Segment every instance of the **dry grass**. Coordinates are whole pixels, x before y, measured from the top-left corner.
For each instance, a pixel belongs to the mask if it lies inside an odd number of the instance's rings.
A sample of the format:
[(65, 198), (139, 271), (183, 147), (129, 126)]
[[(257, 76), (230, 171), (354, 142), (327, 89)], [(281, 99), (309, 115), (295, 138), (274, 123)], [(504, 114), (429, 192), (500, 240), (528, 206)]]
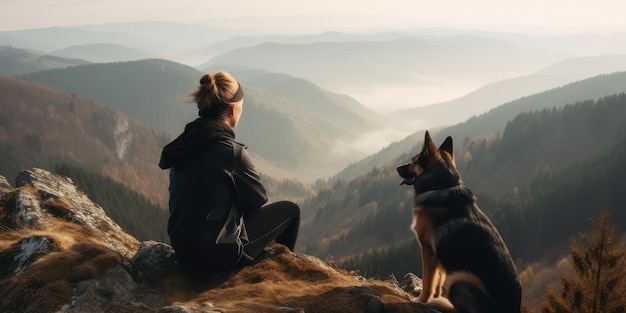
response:
[(99, 277), (104, 270), (121, 262), (121, 258), (118, 253), (101, 245), (85, 239), (78, 239), (75, 245), (64, 251), (54, 252), (42, 257), (31, 265), (28, 269), (0, 282), (0, 292), (3, 296), (0, 300), (0, 307), (8, 311), (31, 312), (48, 312), (57, 310), (63, 304), (69, 302), (73, 292), (74, 283), (84, 280)]
[(196, 307), (201, 307), (209, 303), (228, 310), (230, 312), (279, 312), (281, 307), (300, 308), (307, 312), (363, 312), (372, 296), (376, 295), (383, 301), (388, 312), (405, 312), (418, 311), (415, 304), (410, 301), (407, 296), (387, 283), (376, 280), (364, 280), (303, 259), (301, 255), (294, 255), (284, 247), (277, 246), (279, 250), (272, 256), (264, 259), (255, 264), (221, 276), (217, 276), (202, 286), (197, 286), (179, 276), (171, 276), (162, 282), (166, 289), (172, 303)]
[[(50, 218), (37, 229), (15, 229), (5, 226), (0, 229), (0, 254), (5, 255), (11, 255), (10, 251), (19, 251), (19, 241), (28, 238), (45, 238), (54, 246), (56, 251), (40, 257), (25, 270), (6, 279), (0, 281), (0, 308), (7, 312), (50, 312), (58, 310), (62, 304), (69, 302), (76, 282), (99, 277), (103, 271), (121, 262), (121, 257), (118, 253), (93, 240), (89, 240), (93, 235), (81, 226), (56, 218)], [(57, 199), (44, 201), (45, 208), (55, 210), (62, 218), (70, 207), (67, 201)], [(11, 192), (0, 199), (0, 223), (6, 218), (11, 218), (6, 206), (18, 192)]]
[(6, 229), (13, 229), (18, 228), (19, 225), (16, 224), (16, 217), (15, 212), (6, 208), (14, 206), (15, 201), (15, 197), (19, 194), (21, 190), (28, 190), (31, 192), (36, 192), (34, 188), (30, 187), (23, 187), (21, 188), (15, 189), (8, 193), (0, 197), (0, 228), (1, 226), (0, 232)]
[[(214, 305), (232, 312), (284, 312), (280, 307), (301, 308), (308, 312), (363, 312), (374, 295), (384, 301), (387, 312), (419, 312), (416, 304), (411, 302), (406, 294), (386, 283), (375, 280), (366, 280), (351, 273), (324, 266), (302, 254), (293, 254), (284, 246), (276, 245), (268, 255), (255, 264), (216, 276), (200, 284), (191, 280), (177, 268), (166, 271), (155, 283), (160, 285), (168, 299), (164, 302), (202, 308)], [(39, 258), (26, 270), (0, 281), (0, 308), (7, 312), (55, 312), (64, 304), (69, 303), (76, 283), (81, 281), (100, 277), (105, 270), (122, 262), (120, 254), (98, 240), (97, 234), (91, 232), (81, 226), (67, 221), (72, 209), (70, 203), (63, 199), (46, 199), (41, 206), (52, 215), (36, 229), (15, 229), (7, 227), (0, 228), (0, 255), (11, 255), (10, 251), (19, 251), (18, 243), (23, 239), (36, 237), (45, 238), (54, 246), (54, 251)], [(11, 218), (5, 209), (17, 193), (12, 193), (0, 198), (0, 223), (5, 218)]]
[(69, 220), (71, 219), (72, 213), (71, 213), (73, 208), (67, 199), (63, 198), (52, 198), (45, 200), (42, 204), (42, 208), (47, 212), (58, 218)]

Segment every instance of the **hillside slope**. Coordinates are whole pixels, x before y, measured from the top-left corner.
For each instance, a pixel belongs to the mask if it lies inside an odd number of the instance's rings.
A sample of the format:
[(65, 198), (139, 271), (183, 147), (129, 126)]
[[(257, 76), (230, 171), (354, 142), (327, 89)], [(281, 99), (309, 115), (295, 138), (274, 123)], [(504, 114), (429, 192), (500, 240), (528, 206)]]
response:
[(197, 115), (197, 108), (188, 101), (188, 95), (196, 84), (198, 79), (202, 74), (193, 68), (172, 62), (163, 60), (153, 59), (138, 61), (91, 64), (69, 68), (48, 70), (21, 76), (19, 78), (40, 83), (64, 92), (77, 95), (107, 105), (160, 131), (172, 136), (181, 131), (185, 124)]
[(0, 112), (0, 160), (0, 174), (15, 178), (18, 170), (35, 166), (53, 170), (57, 165), (66, 163), (76, 165), (94, 170), (136, 191), (163, 208), (167, 202), (168, 177), (166, 172), (159, 170), (157, 166), (162, 146), (168, 140), (145, 125), (111, 108), (81, 97), (63, 93), (45, 86), (0, 75)]

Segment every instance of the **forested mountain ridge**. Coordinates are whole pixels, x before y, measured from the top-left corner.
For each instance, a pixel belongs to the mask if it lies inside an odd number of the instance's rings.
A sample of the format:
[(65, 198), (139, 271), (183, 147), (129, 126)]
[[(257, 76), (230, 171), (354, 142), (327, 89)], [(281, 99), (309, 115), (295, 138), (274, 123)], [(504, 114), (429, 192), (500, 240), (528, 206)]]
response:
[[(616, 211), (623, 211), (619, 196), (624, 187), (622, 178), (626, 173), (623, 154), (626, 149), (626, 94), (622, 93), (592, 101), (581, 102), (560, 108), (538, 110), (520, 114), (508, 124), (502, 133), (461, 139), (455, 138), (455, 158), (466, 185), (477, 194), (480, 207), (498, 226), (515, 259), (530, 262), (541, 256), (553, 256), (566, 250), (568, 239), (586, 226), (586, 219), (596, 215), (596, 209), (604, 203)], [(395, 159), (354, 178), (336, 181), (333, 186), (323, 190), (303, 203), (303, 218), (300, 249), (322, 258), (331, 257), (344, 267), (383, 276), (392, 273), (400, 274), (419, 269), (417, 246), (410, 228), (412, 213), (412, 189), (400, 186), (395, 167), (408, 161), (413, 154), (418, 152), (422, 142), (416, 142), (414, 146)], [(499, 193), (492, 192), (493, 186), (508, 185)], [(625, 227), (626, 218), (619, 218), (615, 216), (620, 227)], [(447, 135), (444, 129), (439, 136)]]
[(605, 74), (626, 71), (626, 54), (575, 57), (553, 64), (533, 73), (526, 75), (493, 82), (469, 93), (459, 98), (440, 103), (400, 110), (386, 115), (395, 121), (409, 125), (414, 124), (414, 120), (419, 119), (423, 120), (427, 118), (428, 122), (437, 125), (453, 125), (463, 122), (472, 116), (482, 114), (502, 104), (527, 96), (540, 93), (582, 80)]
[(149, 60), (91, 64), (69, 68), (47, 70), (20, 76), (19, 78), (40, 83), (64, 92), (77, 95), (109, 106), (152, 127), (157, 130), (173, 136), (182, 130), (185, 124), (197, 116), (197, 108), (187, 102), (187, 96), (193, 89), (202, 74), (194, 68), (166, 60), (151, 59)]
[[(457, 143), (463, 142), (468, 138), (493, 134), (504, 131), (506, 125), (520, 113), (549, 108), (559, 108), (567, 104), (588, 100), (596, 100), (605, 96), (626, 92), (626, 71), (600, 75), (571, 83), (563, 86), (520, 98), (503, 104), (484, 113), (470, 118), (464, 122), (451, 126), (431, 130), (434, 141), (442, 141), (446, 136), (450, 135), (456, 138)], [(366, 172), (377, 166), (391, 161), (407, 151), (415, 151), (419, 148), (418, 144), (423, 138), (423, 132), (425, 128), (398, 141), (390, 143), (388, 146), (358, 162), (354, 162), (329, 180), (330, 183)]]
[(161, 150), (167, 139), (143, 124), (111, 108), (81, 97), (64, 93), (39, 84), (0, 75), (0, 146), (0, 172), (4, 177), (14, 178), (19, 170), (26, 168), (37, 167), (52, 169), (58, 164), (67, 163), (91, 169), (124, 185), (163, 207), (167, 200), (167, 175), (165, 171), (160, 171), (157, 166)]

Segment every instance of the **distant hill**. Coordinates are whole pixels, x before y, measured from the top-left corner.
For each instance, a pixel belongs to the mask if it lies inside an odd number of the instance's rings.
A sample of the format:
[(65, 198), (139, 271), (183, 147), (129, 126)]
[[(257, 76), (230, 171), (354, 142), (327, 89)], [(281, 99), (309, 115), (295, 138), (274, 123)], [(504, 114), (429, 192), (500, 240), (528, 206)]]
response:
[(107, 43), (133, 47), (133, 45), (139, 45), (147, 43), (144, 39), (127, 34), (111, 31), (91, 31), (73, 27), (50, 27), (46, 28), (29, 29), (10, 31), (4, 31), (0, 32), (0, 37), (6, 42), (11, 45), (42, 51), (54, 51), (76, 45)]
[[(586, 100), (595, 100), (604, 96), (626, 92), (626, 72), (619, 72), (610, 74), (601, 75), (572, 83), (536, 94), (527, 96), (505, 103), (482, 114), (472, 117), (465, 121), (452, 126), (437, 128), (431, 132), (435, 140), (443, 140), (446, 136), (451, 135), (459, 140), (496, 133), (503, 131), (507, 123), (520, 113), (548, 108), (558, 108), (564, 105)], [(378, 152), (350, 165), (331, 179), (331, 183), (338, 179), (345, 179), (369, 171), (374, 167), (392, 161), (402, 154), (417, 150), (422, 139), (424, 129), (419, 129), (416, 133), (396, 142), (391, 143), (386, 147)]]
[(184, 54), (204, 58), (203, 64), (196, 66), (199, 68), (204, 68), (210, 64), (210, 58), (238, 49), (252, 47), (265, 43), (296, 44), (300, 45), (311, 44), (317, 42), (331, 42), (382, 41), (394, 40), (400, 38), (413, 37), (427, 39), (432, 39), (432, 36), (424, 35), (416, 35), (409, 32), (385, 32), (370, 34), (357, 34), (329, 31), (316, 34), (290, 35), (246, 36), (239, 36), (215, 43), (197, 48), (187, 50)]
[(245, 70), (234, 68), (228, 68), (230, 72), (247, 85), (258, 87), (292, 100), (322, 117), (323, 118), (315, 123), (329, 123), (334, 124), (353, 136), (357, 136), (363, 133), (384, 125), (380, 115), (349, 96), (326, 91), (307, 80), (291, 76), (286, 74), (274, 73), (262, 70)]
[(626, 70), (626, 54), (619, 55), (607, 55), (572, 58), (549, 66), (529, 75), (509, 79), (489, 84), (460, 98), (446, 102), (392, 112), (386, 116), (402, 125), (416, 125), (418, 120), (427, 120), (429, 124), (444, 126), (453, 125), (464, 121), (472, 116), (481, 114), (501, 104), (526, 96), (538, 93), (574, 82), (592, 77)]
[(0, 44), (16, 46), (41, 51), (51, 52), (75, 46), (99, 44), (111, 44), (151, 52), (151, 58), (166, 58), (176, 60), (175, 56), (188, 49), (225, 40), (234, 36), (240, 36), (246, 31), (235, 31), (210, 27), (203, 25), (153, 21), (144, 21), (146, 22), (98, 24), (65, 27), (55, 27), (6, 31), (0, 31)]
[(50, 55), (40, 52), (7, 46), (0, 46), (0, 75), (16, 76), (35, 72), (58, 68), (64, 68), (79, 65), (88, 64), (88, 61), (77, 59), (73, 59)]
[[(308, 44), (287, 44), (268, 42), (251, 47), (236, 49), (212, 58), (203, 68), (218, 65), (237, 65), (252, 68), (260, 68), (273, 72), (284, 73), (309, 80), (326, 89), (335, 89), (339, 86), (362, 86), (412, 84), (425, 85), (442, 80), (485, 82), (497, 80), (516, 72), (527, 72), (531, 69), (537, 69), (560, 60), (571, 55), (566, 52), (521, 48), (502, 40), (468, 35), (457, 35), (448, 37), (424, 39), (411, 36), (375, 41), (315, 42)], [(458, 56), (462, 50), (462, 57)]]
[[(240, 36), (245, 33), (249, 33), (249, 31), (208, 26), (196, 23), (183, 23), (164, 21), (140, 21), (138, 22), (98, 24), (88, 25), (83, 25), (76, 27), (82, 30), (93, 32), (96, 36), (101, 33), (105, 34), (110, 32), (120, 34), (124, 34), (141, 40), (132, 44), (122, 44), (120, 45), (141, 49), (156, 49), (154, 53), (166, 53), (168, 54), (203, 45), (219, 42), (233, 37)], [(98, 42), (107, 43), (115, 43), (114, 41), (101, 40)]]
[(106, 44), (96, 44), (76, 45), (52, 52), (51, 54), (59, 57), (80, 59), (88, 61), (92, 63), (104, 63), (128, 61), (153, 58), (155, 54), (145, 51), (112, 44)]
[[(250, 151), (274, 164), (272, 168), (283, 168), (291, 171), (292, 178), (307, 179), (330, 176), (353, 160), (365, 157), (365, 153), (349, 146), (349, 142), (368, 132), (382, 127), (382, 120), (378, 115), (347, 96), (328, 92), (307, 81), (286, 75), (254, 70), (232, 70), (232, 74), (241, 81), (245, 91), (245, 112), (236, 130), (238, 139), (250, 146)], [(60, 70), (51, 70), (26, 75), (21, 78), (37, 82), (111, 106), (171, 137), (178, 135), (183, 129), (185, 124), (197, 117), (197, 109), (188, 96), (196, 87), (202, 73), (191, 67), (160, 59), (88, 65)], [(268, 166), (264, 170), (271, 176), (276, 171)], [(323, 167), (323, 171), (313, 169), (319, 166)], [(222, 69), (216, 67), (212, 72)]]

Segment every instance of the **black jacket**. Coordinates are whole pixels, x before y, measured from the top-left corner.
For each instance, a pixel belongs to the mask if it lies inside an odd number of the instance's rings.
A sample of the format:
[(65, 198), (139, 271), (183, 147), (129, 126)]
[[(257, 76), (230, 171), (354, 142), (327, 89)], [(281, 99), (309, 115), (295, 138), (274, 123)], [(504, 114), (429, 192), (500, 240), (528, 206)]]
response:
[[(235, 137), (234, 130), (223, 122), (201, 117), (186, 125), (184, 132), (177, 138), (163, 148), (159, 166), (163, 169), (170, 168), (169, 203), (169, 215), (167, 231), (173, 244), (177, 242), (203, 242), (207, 245), (215, 244), (215, 238), (234, 201), (245, 211), (257, 209), (267, 202), (266, 190), (263, 186), (246, 149), (242, 146), (240, 158), (235, 159), (233, 155), (233, 145), (242, 145), (234, 141)], [(237, 195), (235, 195), (232, 182), (228, 172), (232, 172), (237, 188)]]

